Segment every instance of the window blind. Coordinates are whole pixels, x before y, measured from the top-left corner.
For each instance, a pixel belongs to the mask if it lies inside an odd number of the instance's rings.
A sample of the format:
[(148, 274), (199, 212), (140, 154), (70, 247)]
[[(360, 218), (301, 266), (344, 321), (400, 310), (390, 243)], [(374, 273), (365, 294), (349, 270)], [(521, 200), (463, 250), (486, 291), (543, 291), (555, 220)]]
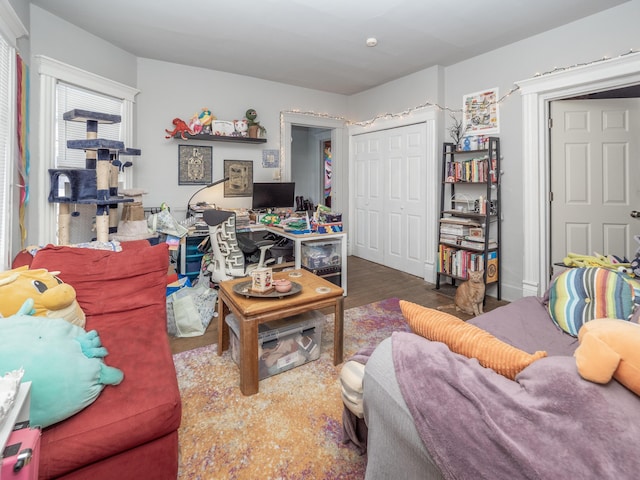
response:
[[(58, 81), (56, 88), (56, 168), (85, 168), (85, 152), (81, 150), (72, 150), (67, 148), (67, 140), (81, 140), (86, 138), (86, 122), (66, 121), (62, 117), (68, 110), (79, 109), (108, 114), (123, 115), (123, 101), (118, 99)], [(123, 133), (121, 124), (98, 124), (98, 138), (122, 141)]]

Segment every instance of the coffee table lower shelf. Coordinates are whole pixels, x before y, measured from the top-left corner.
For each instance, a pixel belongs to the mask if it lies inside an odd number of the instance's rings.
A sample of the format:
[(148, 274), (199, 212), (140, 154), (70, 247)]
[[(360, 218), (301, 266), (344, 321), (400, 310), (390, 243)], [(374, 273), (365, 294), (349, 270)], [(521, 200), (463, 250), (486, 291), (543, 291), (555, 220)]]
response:
[[(225, 322), (225, 317), (229, 312), (233, 312), (239, 323), (240, 383), (241, 392), (245, 395), (252, 395), (259, 392), (258, 337), (258, 328), (260, 324), (310, 311), (330, 307), (334, 307), (334, 349), (333, 356), (334, 366), (343, 362), (344, 290), (330, 282), (303, 269), (293, 270), (296, 276), (295, 281), (301, 285), (301, 292), (295, 295), (279, 298), (268, 298), (248, 297), (235, 293), (233, 288), (237, 283), (245, 282), (247, 278), (242, 278), (225, 281), (219, 284), (218, 301), (218, 356), (230, 347), (229, 329)], [(290, 271), (274, 273), (274, 279), (289, 278)]]

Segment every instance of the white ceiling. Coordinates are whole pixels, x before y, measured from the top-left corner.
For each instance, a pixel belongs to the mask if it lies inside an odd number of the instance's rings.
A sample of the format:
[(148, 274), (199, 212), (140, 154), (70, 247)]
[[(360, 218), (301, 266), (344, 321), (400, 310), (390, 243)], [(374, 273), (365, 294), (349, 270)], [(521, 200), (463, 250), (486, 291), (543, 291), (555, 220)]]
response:
[[(136, 56), (250, 76), (340, 94), (354, 94), (435, 65), (447, 66), (623, 3), (629, 0), (241, 0), (30, 0), (36, 5), (98, 36)], [(366, 38), (377, 37), (378, 45), (373, 48), (365, 46)]]

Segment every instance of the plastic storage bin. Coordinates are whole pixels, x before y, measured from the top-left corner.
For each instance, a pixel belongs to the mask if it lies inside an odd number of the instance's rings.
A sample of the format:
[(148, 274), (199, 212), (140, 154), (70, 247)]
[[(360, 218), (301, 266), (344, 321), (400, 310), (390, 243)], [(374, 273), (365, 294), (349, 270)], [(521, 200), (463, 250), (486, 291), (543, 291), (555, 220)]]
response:
[(305, 241), (301, 246), (301, 265), (311, 270), (332, 267), (337, 267), (341, 266), (341, 241), (334, 239), (326, 239), (328, 240), (318, 239), (320, 240)]
[[(259, 325), (258, 342), (259, 347), (258, 358), (260, 380), (291, 369), (320, 358), (322, 327), (325, 320), (324, 315), (316, 311), (312, 311)], [(230, 349), (233, 360), (238, 364), (240, 363), (239, 328), (238, 319), (232, 314), (228, 314), (225, 320), (230, 329)]]

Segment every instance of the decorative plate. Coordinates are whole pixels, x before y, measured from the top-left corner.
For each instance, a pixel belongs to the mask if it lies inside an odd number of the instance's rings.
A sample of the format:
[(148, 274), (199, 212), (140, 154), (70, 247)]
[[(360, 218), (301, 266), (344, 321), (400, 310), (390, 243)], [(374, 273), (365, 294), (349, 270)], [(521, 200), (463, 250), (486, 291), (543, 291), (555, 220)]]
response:
[(302, 287), (299, 283), (291, 281), (292, 287), (289, 292), (277, 292), (275, 289), (269, 292), (264, 293), (256, 292), (251, 290), (252, 281), (245, 281), (237, 284), (233, 286), (234, 293), (247, 297), (268, 298), (281, 298), (299, 293), (302, 289)]

